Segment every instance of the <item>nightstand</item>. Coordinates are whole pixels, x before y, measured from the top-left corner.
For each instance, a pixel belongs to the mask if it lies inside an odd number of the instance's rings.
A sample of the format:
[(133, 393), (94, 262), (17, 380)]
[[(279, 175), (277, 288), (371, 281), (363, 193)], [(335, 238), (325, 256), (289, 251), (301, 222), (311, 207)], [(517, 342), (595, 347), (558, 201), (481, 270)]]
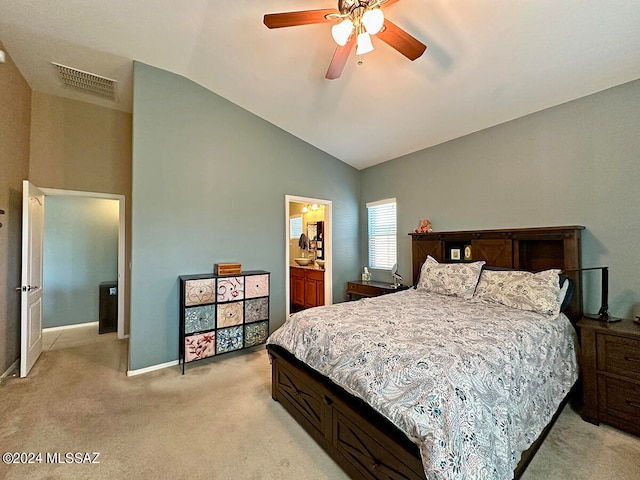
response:
[(584, 420), (596, 424), (603, 422), (640, 436), (640, 327), (628, 318), (614, 324), (583, 318), (576, 324), (580, 330), (581, 348), (581, 363), (583, 387), (583, 403), (581, 415)]
[(394, 288), (392, 283), (376, 281), (352, 281), (347, 283), (347, 287), (345, 296), (347, 300), (352, 300), (356, 297), (373, 297), (408, 289), (410, 287), (406, 285), (399, 285), (398, 287)]

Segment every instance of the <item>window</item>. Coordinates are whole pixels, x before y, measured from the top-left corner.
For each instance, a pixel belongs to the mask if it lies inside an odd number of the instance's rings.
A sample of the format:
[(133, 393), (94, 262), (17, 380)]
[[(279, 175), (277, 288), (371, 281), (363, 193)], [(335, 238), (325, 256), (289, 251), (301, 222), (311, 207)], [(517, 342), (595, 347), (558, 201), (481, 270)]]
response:
[(368, 212), (368, 241), (369, 267), (377, 269), (390, 270), (397, 261), (397, 250), (396, 246), (397, 240), (396, 215), (396, 199), (392, 198), (375, 202), (370, 202), (366, 204)]
[(302, 229), (302, 215), (290, 217), (290, 239), (299, 239), (299, 238), (303, 232)]

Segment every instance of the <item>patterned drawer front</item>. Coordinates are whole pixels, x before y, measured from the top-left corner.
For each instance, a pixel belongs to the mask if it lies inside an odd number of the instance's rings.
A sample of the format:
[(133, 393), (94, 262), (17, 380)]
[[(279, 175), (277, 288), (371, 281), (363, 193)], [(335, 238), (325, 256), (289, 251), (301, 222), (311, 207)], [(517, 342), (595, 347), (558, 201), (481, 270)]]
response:
[(262, 275), (254, 275), (245, 277), (245, 297), (248, 298), (264, 297), (269, 295), (269, 275), (266, 274)]
[(215, 279), (206, 279), (202, 280), (190, 280), (185, 282), (185, 306), (200, 305), (210, 303), (214, 303), (216, 298), (215, 291)]
[(217, 330), (217, 354), (238, 350), (243, 348), (243, 326), (233, 326), (235, 327), (226, 328)]
[(249, 347), (263, 343), (265, 343), (269, 333), (268, 321), (263, 321), (265, 322), (261, 322), (250, 324), (245, 325), (245, 347)]
[(269, 298), (260, 298), (256, 299), (247, 300), (245, 304), (245, 322), (249, 323), (258, 321), (263, 320), (267, 320), (269, 317)]
[(184, 359), (185, 363), (206, 358), (215, 355), (215, 342), (216, 336), (215, 332), (209, 332), (207, 333), (185, 337), (185, 357)]
[(232, 302), (230, 303), (224, 303), (218, 304), (217, 315), (217, 328), (230, 327), (230, 326), (241, 325), (243, 322), (243, 302)]
[(190, 334), (196, 332), (210, 330), (214, 329), (215, 327), (216, 316), (215, 305), (208, 305), (186, 308), (185, 311), (185, 334)]
[(226, 277), (217, 279), (217, 302), (225, 302), (245, 299), (244, 298), (244, 277)]

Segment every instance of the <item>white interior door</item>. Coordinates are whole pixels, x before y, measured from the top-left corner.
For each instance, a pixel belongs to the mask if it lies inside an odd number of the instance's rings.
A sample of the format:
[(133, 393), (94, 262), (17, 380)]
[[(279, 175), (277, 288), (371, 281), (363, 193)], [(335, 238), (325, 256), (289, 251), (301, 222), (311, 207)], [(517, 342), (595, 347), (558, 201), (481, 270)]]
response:
[(21, 344), (20, 377), (25, 377), (34, 365), (42, 350), (42, 318), (43, 242), (44, 220), (44, 194), (36, 186), (25, 180), (23, 184), (22, 256), (21, 297)]

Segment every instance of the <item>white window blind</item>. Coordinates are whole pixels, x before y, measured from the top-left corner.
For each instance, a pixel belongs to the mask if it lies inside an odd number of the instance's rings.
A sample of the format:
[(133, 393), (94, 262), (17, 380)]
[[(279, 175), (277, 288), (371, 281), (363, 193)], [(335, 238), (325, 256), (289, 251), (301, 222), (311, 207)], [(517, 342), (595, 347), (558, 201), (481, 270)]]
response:
[(290, 239), (299, 239), (302, 233), (302, 216), (295, 216), (290, 218)]
[(397, 260), (397, 249), (396, 244), (397, 240), (396, 213), (396, 198), (366, 203), (368, 214), (368, 242), (369, 264), (371, 268), (390, 270)]

